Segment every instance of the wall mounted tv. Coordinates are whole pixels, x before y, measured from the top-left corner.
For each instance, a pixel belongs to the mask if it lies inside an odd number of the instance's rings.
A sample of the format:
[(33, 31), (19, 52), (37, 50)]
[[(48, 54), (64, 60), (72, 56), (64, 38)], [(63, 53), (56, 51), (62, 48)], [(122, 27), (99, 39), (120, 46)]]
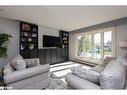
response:
[(60, 47), (60, 37), (52, 36), (47, 35), (43, 35), (43, 47)]

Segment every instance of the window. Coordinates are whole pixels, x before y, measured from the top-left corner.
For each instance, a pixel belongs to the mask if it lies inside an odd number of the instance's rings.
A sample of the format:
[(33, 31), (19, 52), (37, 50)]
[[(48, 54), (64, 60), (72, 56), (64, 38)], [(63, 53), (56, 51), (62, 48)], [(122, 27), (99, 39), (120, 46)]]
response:
[(102, 53), (101, 46), (101, 33), (95, 33), (93, 38), (94, 40), (93, 45), (94, 43), (93, 52), (93, 56), (95, 60), (98, 59), (102, 58), (101, 57), (101, 51)]
[(77, 34), (76, 37), (76, 44), (77, 42), (76, 46), (77, 44), (76, 48), (77, 46), (76, 51), (76, 57), (86, 61), (98, 62), (98, 60), (101, 60), (99, 59), (104, 58), (108, 56), (113, 56), (113, 41), (112, 39), (113, 29), (112, 29), (108, 28), (110, 29), (97, 31), (91, 32), (86, 32), (81, 34)]
[(112, 56), (112, 31), (107, 31), (109, 32), (104, 32), (104, 57), (111, 56)]

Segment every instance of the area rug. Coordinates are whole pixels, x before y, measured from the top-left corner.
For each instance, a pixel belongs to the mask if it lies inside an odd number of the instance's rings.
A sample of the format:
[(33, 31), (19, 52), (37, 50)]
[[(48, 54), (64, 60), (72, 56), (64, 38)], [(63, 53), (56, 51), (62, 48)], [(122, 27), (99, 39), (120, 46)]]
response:
[(53, 74), (50, 74), (50, 82), (47, 88), (45, 89), (50, 89), (51, 90), (56, 89), (54, 90), (62, 89), (60, 90), (64, 89), (63, 90), (68, 88), (68, 86), (59, 78)]

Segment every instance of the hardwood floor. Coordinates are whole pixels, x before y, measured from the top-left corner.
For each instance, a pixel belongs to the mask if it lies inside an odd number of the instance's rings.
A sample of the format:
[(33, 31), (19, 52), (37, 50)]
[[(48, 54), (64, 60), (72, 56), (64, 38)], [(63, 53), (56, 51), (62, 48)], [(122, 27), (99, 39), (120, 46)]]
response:
[(81, 67), (86, 69), (90, 69), (92, 67), (79, 63), (70, 61), (66, 61), (68, 62), (65, 62), (53, 65), (50, 65), (50, 71), (54, 73), (52, 74), (54, 74), (58, 77), (60, 77), (64, 76), (68, 73), (72, 71), (70, 70), (72, 67), (81, 66)]
[(66, 83), (65, 80), (64, 76), (68, 73), (71, 73), (71, 69), (72, 67), (81, 66), (82, 68), (89, 69), (93, 67), (87, 65), (75, 62), (69, 61), (61, 63), (58, 64), (50, 65), (50, 72), (51, 72), (59, 78)]

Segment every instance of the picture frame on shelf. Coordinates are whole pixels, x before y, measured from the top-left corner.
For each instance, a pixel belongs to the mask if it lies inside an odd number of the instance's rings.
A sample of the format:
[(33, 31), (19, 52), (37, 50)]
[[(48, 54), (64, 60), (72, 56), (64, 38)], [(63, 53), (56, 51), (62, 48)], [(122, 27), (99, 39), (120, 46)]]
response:
[(30, 25), (24, 24), (23, 22), (22, 26), (22, 30), (30, 31)]

